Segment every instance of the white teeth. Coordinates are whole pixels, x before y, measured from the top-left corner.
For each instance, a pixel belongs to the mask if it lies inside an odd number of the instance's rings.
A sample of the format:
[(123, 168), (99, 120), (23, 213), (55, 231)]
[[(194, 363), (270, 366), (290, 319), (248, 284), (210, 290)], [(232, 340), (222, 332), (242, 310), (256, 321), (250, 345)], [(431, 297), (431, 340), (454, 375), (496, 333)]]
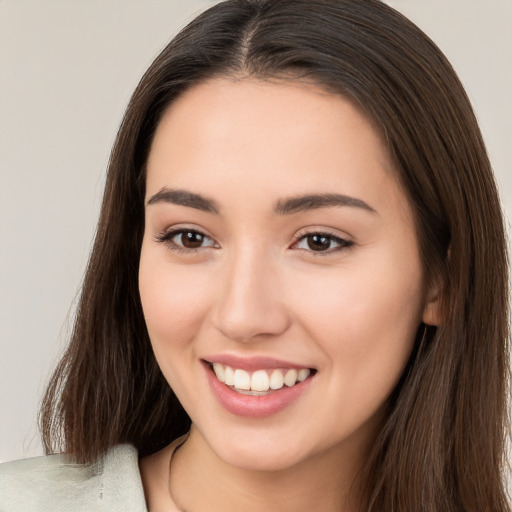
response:
[(286, 373), (284, 377), (284, 383), (289, 387), (293, 386), (296, 383), (298, 374), (297, 370), (293, 369), (289, 369)]
[(233, 382), (234, 387), (243, 390), (247, 390), (251, 389), (251, 378), (248, 372), (237, 368), (234, 372), (234, 384)]
[(268, 391), (270, 383), (269, 376), (265, 370), (259, 370), (254, 372), (251, 378), (251, 390), (256, 391)]
[(219, 381), (224, 383), (225, 381), (225, 371), (224, 366), (219, 363), (213, 363), (213, 369)]
[(234, 371), (231, 367), (227, 366), (225, 368), (224, 379), (224, 383), (229, 386), (230, 386), (234, 385)]
[(299, 370), (297, 379), (299, 382), (303, 382), (310, 374), (311, 373), (309, 369), (303, 369)]
[(270, 388), (274, 390), (282, 388), (284, 384), (284, 379), (283, 374), (281, 370), (273, 370), (273, 371), (270, 377)]
[(251, 373), (241, 369), (234, 369), (230, 366), (226, 366), (220, 363), (212, 363), (213, 370), (218, 380), (224, 383), (228, 386), (232, 386), (237, 390), (257, 394), (264, 394), (270, 390), (279, 390), (285, 386), (290, 387), (307, 379), (311, 373), (310, 369), (303, 368), (299, 370), (295, 369), (291, 369), (285, 370), (281, 369), (267, 370), (258, 370), (251, 374)]

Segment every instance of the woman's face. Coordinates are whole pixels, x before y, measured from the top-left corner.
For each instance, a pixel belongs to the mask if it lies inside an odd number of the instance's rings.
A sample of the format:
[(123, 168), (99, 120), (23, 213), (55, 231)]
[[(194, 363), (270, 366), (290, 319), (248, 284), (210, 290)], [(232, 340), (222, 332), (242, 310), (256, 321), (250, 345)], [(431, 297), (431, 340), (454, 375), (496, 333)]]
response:
[(405, 367), (420, 322), (435, 323), (435, 298), (425, 287), (410, 206), (396, 179), (387, 152), (372, 125), (349, 101), (309, 85), (287, 82), (215, 79), (189, 89), (168, 108), (156, 131), (147, 166), (146, 218), (139, 277), (141, 300), (155, 355), (164, 375), (191, 418), (196, 432), (217, 456), (235, 466), (258, 469), (282, 469), (327, 452), (357, 458), (372, 439), (381, 420), (384, 405)]

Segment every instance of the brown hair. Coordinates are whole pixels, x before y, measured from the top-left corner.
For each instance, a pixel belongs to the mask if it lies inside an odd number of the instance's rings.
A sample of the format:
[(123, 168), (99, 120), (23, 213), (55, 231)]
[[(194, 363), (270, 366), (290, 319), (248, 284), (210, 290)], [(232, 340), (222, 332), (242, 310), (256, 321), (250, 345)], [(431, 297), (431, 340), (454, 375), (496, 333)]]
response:
[(47, 453), (60, 447), (82, 462), (93, 461), (110, 447), (123, 442), (133, 443), (142, 455), (156, 451), (186, 431), (191, 422), (159, 370), (150, 345), (138, 294), (138, 266), (144, 223), (145, 164), (153, 135), (164, 109), (186, 88), (213, 76), (305, 79), (351, 99), (374, 123), (386, 141), (400, 181), (414, 212), (422, 261), (428, 280), (442, 284), (442, 326), (422, 326), (410, 362), (389, 402), (389, 413), (361, 475), (366, 483), (360, 510), (429, 512), (509, 510), (502, 480), (506, 418), (508, 347), (508, 303), (506, 245), (498, 195), (482, 138), (468, 99), (450, 64), (430, 39), (404, 17), (377, 0), (230, 0), (217, 4), (196, 18), (164, 49), (144, 75), (129, 104), (112, 152), (98, 230), (87, 270), (71, 342), (48, 387), (41, 409), (41, 428)]

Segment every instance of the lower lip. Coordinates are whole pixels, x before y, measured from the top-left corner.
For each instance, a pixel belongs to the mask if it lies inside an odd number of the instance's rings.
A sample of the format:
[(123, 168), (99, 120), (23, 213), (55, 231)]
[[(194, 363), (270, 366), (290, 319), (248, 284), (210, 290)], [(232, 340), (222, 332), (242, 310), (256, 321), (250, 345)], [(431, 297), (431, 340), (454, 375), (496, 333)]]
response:
[(308, 389), (311, 379), (311, 377), (291, 387), (284, 387), (279, 390), (274, 391), (266, 395), (255, 396), (242, 394), (235, 391), (218, 380), (209, 365), (205, 363), (206, 374), (213, 393), (222, 406), (229, 412), (235, 415), (250, 418), (264, 418), (275, 414), (286, 408), (298, 399)]

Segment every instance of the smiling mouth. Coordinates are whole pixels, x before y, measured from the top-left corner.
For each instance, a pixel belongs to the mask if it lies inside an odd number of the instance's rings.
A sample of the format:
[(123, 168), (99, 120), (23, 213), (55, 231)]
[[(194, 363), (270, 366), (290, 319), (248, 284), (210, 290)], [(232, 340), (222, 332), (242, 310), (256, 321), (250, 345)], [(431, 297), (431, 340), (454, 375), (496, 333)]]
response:
[(217, 379), (234, 391), (242, 394), (254, 396), (262, 396), (271, 394), (284, 388), (290, 388), (306, 380), (316, 373), (316, 370), (310, 368), (262, 369), (251, 372), (241, 369), (236, 368), (216, 362), (215, 363), (207, 362)]

